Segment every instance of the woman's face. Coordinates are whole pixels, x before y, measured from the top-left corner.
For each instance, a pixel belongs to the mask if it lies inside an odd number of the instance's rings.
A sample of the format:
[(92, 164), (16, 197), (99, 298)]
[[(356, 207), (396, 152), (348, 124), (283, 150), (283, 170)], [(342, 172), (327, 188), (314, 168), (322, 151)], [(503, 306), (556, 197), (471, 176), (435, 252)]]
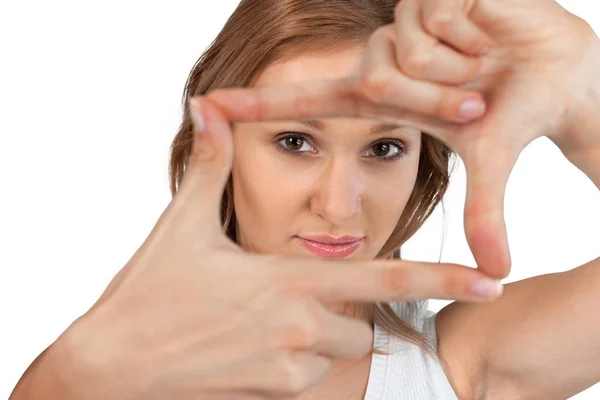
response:
[[(366, 260), (374, 259), (393, 231), (404, 209), (416, 179), (420, 152), (421, 134), (417, 129), (382, 123), (378, 120), (358, 119), (326, 119), (315, 121), (263, 122), (236, 124), (234, 136), (233, 191), (238, 227), (238, 242), (243, 249), (257, 253)], [(286, 61), (273, 64), (260, 75), (255, 86), (350, 76), (359, 66), (362, 48), (353, 48), (348, 50), (327, 54), (308, 54)]]

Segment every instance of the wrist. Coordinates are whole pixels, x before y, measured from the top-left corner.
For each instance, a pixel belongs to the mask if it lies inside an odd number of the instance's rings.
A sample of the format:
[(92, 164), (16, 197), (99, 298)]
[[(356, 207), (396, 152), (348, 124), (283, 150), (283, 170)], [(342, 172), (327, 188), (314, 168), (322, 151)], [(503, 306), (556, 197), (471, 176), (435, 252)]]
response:
[(64, 350), (60, 349), (61, 344), (58, 339), (56, 342), (44, 350), (34, 361), (25, 372), (14, 389), (9, 400), (42, 400), (58, 398), (67, 400), (75, 398), (69, 387), (67, 368), (69, 356), (65, 356)]
[(550, 139), (556, 144), (568, 160), (588, 176), (600, 190), (600, 81), (597, 77), (597, 73), (600, 69), (600, 40), (589, 25), (581, 19), (584, 40), (588, 42), (587, 49), (577, 69), (573, 71), (571, 84), (572, 94), (567, 100), (567, 109), (563, 125), (556, 135), (552, 135)]
[(86, 338), (85, 332), (80, 331), (77, 321), (68, 329), (31, 364), (13, 391), (9, 400), (52, 400), (56, 399), (69, 400), (91, 400), (113, 398), (124, 398), (111, 392), (111, 388), (115, 382), (105, 379), (99, 364), (97, 360), (102, 358), (94, 356)]

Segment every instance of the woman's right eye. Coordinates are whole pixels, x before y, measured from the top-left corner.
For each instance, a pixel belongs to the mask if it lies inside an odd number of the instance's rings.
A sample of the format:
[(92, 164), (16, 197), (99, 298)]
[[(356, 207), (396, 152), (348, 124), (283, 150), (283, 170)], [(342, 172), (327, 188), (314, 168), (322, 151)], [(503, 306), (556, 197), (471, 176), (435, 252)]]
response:
[(298, 135), (288, 135), (284, 137), (277, 140), (277, 144), (281, 150), (289, 152), (296, 153), (314, 152), (315, 150), (313, 146), (303, 137)]

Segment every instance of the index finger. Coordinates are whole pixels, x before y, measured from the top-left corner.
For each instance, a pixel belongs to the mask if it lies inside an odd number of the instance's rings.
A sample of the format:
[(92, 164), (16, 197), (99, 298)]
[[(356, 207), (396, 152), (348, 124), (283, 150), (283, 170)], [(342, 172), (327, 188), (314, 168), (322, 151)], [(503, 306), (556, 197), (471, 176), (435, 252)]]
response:
[[(429, 113), (414, 112), (405, 107), (372, 101), (364, 95), (364, 82), (357, 76), (336, 79), (267, 86), (255, 88), (238, 88), (218, 89), (206, 95), (214, 103), (218, 104), (226, 118), (232, 122), (279, 121), (315, 118), (375, 118), (413, 127), (425, 131), (442, 140), (446, 137), (444, 133), (457, 131), (464, 123), (436, 118), (435, 111), (441, 102), (431, 100)], [(426, 98), (438, 98), (440, 94), (430, 94), (436, 85), (424, 82), (418, 84), (427, 86), (430, 90), (422, 90), (414, 95), (424, 96), (418, 103), (423, 104), (427, 103)], [(400, 100), (399, 95), (394, 97), (398, 103), (413, 103), (409, 94), (403, 94), (407, 99)]]
[(325, 303), (356, 302), (412, 301), (426, 299), (438, 299), (472, 301), (483, 301), (495, 299), (502, 293), (502, 286), (498, 280), (492, 279), (473, 268), (455, 264), (383, 260), (363, 263), (359, 262), (342, 262), (311, 260), (311, 262), (297, 262), (298, 273), (294, 274), (292, 284), (295, 288), (308, 291), (314, 294)]
[(350, 94), (354, 92), (356, 78), (348, 78), (318, 81), (312, 81), (300, 84), (282, 84), (253, 88), (242, 88), (218, 89), (207, 95), (213, 101), (219, 104), (223, 107), (222, 111), (230, 121), (246, 121), (285, 120), (318, 117), (360, 117), (366, 110), (360, 108), (358, 97)]

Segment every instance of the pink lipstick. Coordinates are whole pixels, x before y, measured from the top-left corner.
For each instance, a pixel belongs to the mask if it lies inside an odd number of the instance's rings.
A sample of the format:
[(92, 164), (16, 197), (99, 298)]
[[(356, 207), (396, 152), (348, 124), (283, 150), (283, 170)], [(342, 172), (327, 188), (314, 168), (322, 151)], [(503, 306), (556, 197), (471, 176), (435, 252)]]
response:
[(301, 245), (319, 257), (330, 258), (344, 258), (354, 253), (363, 242), (364, 237), (344, 236), (337, 238), (327, 235), (312, 235), (308, 236), (295, 236)]

